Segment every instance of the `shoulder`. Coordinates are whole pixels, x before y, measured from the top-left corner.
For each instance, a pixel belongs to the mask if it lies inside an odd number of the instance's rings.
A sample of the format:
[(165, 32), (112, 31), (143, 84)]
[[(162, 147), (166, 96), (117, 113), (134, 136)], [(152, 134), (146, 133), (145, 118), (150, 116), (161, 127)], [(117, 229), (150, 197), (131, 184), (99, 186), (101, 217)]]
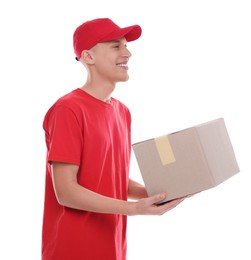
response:
[(113, 98), (111, 98), (111, 99), (113, 106), (120, 110), (124, 110), (126, 112), (130, 113), (129, 109), (124, 103), (117, 99)]
[(116, 114), (125, 119), (128, 121), (131, 121), (131, 114), (129, 108), (122, 102), (116, 99), (112, 98), (112, 104), (114, 108)]
[(74, 104), (75, 103), (80, 99), (79, 90), (77, 89), (74, 90), (60, 97), (54, 104), (55, 105), (65, 105), (65, 106)]
[(47, 121), (55, 117), (66, 117), (79, 113), (79, 101), (78, 90), (76, 89), (62, 96), (52, 104), (52, 105), (47, 111), (44, 118), (44, 121)]
[[(81, 97), (78, 89), (76, 89), (62, 96), (58, 99), (52, 105), (49, 109), (47, 113), (48, 113), (51, 111), (60, 109), (60, 110), (64, 109), (66, 110), (70, 110), (74, 111), (78, 107), (80, 103)], [(81, 102), (82, 104), (84, 103), (82, 102)]]

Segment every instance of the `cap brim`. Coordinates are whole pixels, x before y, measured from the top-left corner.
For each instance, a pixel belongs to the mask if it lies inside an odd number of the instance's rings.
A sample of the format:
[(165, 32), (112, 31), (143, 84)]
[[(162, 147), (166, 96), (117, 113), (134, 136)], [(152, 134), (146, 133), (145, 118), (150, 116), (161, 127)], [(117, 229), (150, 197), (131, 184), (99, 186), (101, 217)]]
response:
[(138, 25), (134, 25), (132, 26), (131, 26), (119, 29), (114, 31), (102, 39), (102, 42), (114, 40), (120, 38), (125, 37), (128, 42), (136, 40), (141, 36), (142, 30), (140, 26)]

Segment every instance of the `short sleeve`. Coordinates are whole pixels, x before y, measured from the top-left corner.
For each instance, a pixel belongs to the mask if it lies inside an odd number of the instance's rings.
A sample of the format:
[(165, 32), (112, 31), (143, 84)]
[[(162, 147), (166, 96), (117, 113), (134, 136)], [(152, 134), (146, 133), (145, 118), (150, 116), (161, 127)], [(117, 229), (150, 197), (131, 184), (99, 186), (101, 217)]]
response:
[(48, 153), (47, 158), (48, 162), (55, 161), (77, 164), (79, 166), (81, 156), (83, 140), (83, 135), (82, 130), (78, 121), (76, 114), (68, 107), (61, 105), (59, 105), (52, 108), (45, 118), (44, 123), (44, 128), (46, 135), (46, 141)]

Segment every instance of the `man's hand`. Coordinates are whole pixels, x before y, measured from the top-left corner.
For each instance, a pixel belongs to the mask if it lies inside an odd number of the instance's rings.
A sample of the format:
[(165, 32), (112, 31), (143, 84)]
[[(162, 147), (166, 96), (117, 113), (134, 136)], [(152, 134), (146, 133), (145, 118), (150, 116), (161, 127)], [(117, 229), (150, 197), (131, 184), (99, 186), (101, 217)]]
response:
[(183, 201), (186, 197), (175, 199), (169, 202), (167, 202), (161, 205), (156, 205), (156, 203), (160, 203), (166, 198), (166, 194), (165, 193), (161, 193), (150, 197), (138, 200), (134, 205), (134, 209), (131, 215), (161, 215), (174, 208)]

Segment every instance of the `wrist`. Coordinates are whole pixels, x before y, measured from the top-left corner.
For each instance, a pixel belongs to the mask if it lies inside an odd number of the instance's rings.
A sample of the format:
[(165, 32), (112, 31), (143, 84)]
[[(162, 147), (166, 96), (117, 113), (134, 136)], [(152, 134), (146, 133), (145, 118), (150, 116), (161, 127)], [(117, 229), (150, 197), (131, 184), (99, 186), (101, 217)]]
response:
[(126, 211), (126, 215), (131, 216), (137, 215), (136, 208), (136, 203), (138, 202), (134, 201), (128, 201), (127, 204)]

